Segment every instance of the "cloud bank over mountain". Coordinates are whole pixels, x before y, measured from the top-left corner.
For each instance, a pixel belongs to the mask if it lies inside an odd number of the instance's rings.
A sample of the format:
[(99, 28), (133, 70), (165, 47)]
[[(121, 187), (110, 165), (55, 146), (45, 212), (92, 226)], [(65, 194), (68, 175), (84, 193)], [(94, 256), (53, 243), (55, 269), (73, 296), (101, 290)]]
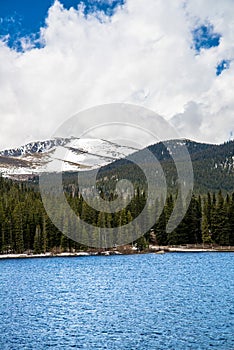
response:
[(2, 37), (0, 44), (0, 81), (1, 149), (12, 147), (35, 140), (49, 138), (61, 123), (71, 116), (82, 110), (97, 105), (115, 102), (123, 102), (141, 105), (151, 109), (171, 121), (183, 137), (210, 142), (222, 142), (227, 140), (230, 133), (234, 128), (234, 101), (233, 97), (234, 85), (234, 5), (232, 0), (217, 1), (207, 0), (206, 2), (198, 0), (182, 1), (149, 0), (145, 2), (141, 0), (127, 0), (123, 5), (119, 5), (109, 14), (99, 11), (86, 11), (84, 5), (67, 9), (58, 0), (50, 7), (45, 26), (41, 27), (39, 38), (27, 37), (21, 38), (22, 50), (17, 50), (8, 45), (8, 36)]

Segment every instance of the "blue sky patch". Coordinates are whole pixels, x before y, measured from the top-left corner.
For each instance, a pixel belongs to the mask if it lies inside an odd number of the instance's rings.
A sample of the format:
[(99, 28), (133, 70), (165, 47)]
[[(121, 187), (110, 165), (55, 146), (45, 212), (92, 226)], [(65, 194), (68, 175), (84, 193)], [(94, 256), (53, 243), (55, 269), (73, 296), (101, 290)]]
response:
[[(37, 1), (27, 0), (0, 0), (0, 38), (4, 37), (9, 47), (13, 48), (18, 51), (23, 51), (23, 49), (20, 40), (23, 37), (27, 37), (33, 39), (35, 47), (41, 47), (42, 44), (38, 41), (40, 27), (44, 26), (48, 11), (48, 10), (54, 2), (54, 0), (41, 0)], [(68, 9), (71, 7), (77, 8), (78, 5), (83, 2), (85, 6), (85, 14), (92, 13), (99, 10), (103, 11), (107, 16), (112, 16), (117, 6), (124, 4), (124, 0), (115, 0), (111, 1), (105, 0), (60, 0), (64, 7)]]
[(214, 32), (214, 28), (213, 25), (209, 24), (207, 25), (203, 25), (198, 27), (194, 29), (192, 33), (193, 35), (193, 41), (194, 47), (197, 53), (198, 53), (203, 49), (209, 49), (209, 48), (218, 46), (220, 42), (221, 35), (218, 33)]
[(222, 60), (216, 67), (216, 75), (219, 76), (223, 71), (224, 70), (229, 69), (230, 65), (230, 60)]

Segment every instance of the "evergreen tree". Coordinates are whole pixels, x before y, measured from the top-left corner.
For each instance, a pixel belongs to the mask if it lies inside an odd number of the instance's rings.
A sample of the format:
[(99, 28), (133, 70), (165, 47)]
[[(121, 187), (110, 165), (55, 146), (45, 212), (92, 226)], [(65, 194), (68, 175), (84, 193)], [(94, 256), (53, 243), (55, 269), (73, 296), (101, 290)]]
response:
[(154, 231), (156, 235), (156, 240), (158, 245), (167, 245), (168, 242), (166, 230), (166, 225), (167, 221), (166, 220), (166, 215), (164, 207), (162, 211), (162, 212), (157, 222), (154, 226)]
[(209, 228), (209, 225), (207, 216), (204, 213), (202, 220), (202, 240), (203, 244), (211, 244), (212, 242), (211, 236), (211, 232)]
[(229, 239), (230, 233), (230, 229), (227, 210), (225, 205), (223, 196), (221, 191), (219, 191), (216, 205), (215, 205), (213, 217), (212, 232), (212, 237), (217, 244), (222, 245), (229, 245), (230, 240)]
[(14, 228), (14, 240), (15, 246), (14, 244), (14, 249), (16, 253), (22, 253), (24, 250), (23, 230), (23, 225), (22, 210), (21, 203), (17, 204), (13, 212)]
[(35, 255), (36, 254), (40, 254), (42, 252), (41, 235), (41, 230), (40, 225), (37, 225), (36, 228), (34, 239), (34, 244), (33, 246)]
[(47, 230), (46, 217), (44, 214), (43, 219), (43, 223), (42, 238), (42, 250), (45, 254), (47, 250)]
[(193, 244), (197, 243), (201, 243), (202, 239), (201, 232), (201, 221), (202, 217), (201, 212), (201, 204), (199, 198), (197, 200), (193, 194), (186, 214), (183, 220), (185, 227), (184, 231), (186, 232), (184, 238), (183, 237), (183, 242), (189, 244), (187, 243)]
[(230, 231), (230, 239), (229, 244), (232, 246), (234, 246), (234, 192), (231, 197), (229, 208), (228, 215)]
[(145, 250), (148, 246), (148, 244), (144, 236), (141, 237), (136, 240), (136, 244), (138, 251), (140, 251)]

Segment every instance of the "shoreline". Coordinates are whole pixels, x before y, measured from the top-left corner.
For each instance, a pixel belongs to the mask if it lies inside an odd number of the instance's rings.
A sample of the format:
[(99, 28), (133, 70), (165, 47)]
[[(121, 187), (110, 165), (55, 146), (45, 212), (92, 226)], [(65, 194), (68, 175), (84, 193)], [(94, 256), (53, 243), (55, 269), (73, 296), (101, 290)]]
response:
[(90, 251), (71, 252), (55, 253), (48, 252), (39, 254), (27, 253), (22, 253), (16, 254), (12, 253), (6, 254), (0, 254), (0, 260), (9, 259), (18, 259), (39, 258), (44, 258), (67, 257), (76, 257), (99, 256), (103, 256), (126, 255), (153, 254), (176, 253), (204, 253), (209, 252), (216, 253), (220, 253), (234, 252), (234, 247), (216, 247), (212, 248), (184, 247), (171, 247), (165, 246), (161, 247), (157, 246), (151, 246), (148, 250), (138, 251), (132, 249), (128, 249), (114, 250)]

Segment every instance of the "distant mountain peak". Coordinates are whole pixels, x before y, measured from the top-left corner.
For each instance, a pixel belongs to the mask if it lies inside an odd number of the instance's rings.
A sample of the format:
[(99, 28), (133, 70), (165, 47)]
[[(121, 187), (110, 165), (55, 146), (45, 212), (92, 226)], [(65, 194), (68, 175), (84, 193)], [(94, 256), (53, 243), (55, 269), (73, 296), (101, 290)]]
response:
[(114, 161), (125, 157), (136, 150), (135, 148), (122, 145), (106, 140), (90, 138), (77, 138), (73, 136), (67, 138), (57, 137), (48, 140), (31, 142), (19, 147), (0, 151), (0, 173), (6, 176), (21, 174), (37, 174), (46, 171), (62, 171), (73, 171), (88, 170), (100, 167)]
[(28, 143), (20, 147), (16, 148), (9, 149), (1, 151), (0, 152), (0, 156), (6, 156), (17, 157), (22, 156), (27, 154), (42, 153), (43, 153), (49, 150), (54, 147), (58, 146), (62, 146), (64, 145), (72, 139), (70, 138), (58, 138), (58, 137), (53, 139), (42, 141), (36, 141)]
[[(133, 153), (142, 151), (136, 148), (118, 144), (114, 142), (102, 139), (77, 138), (72, 136), (66, 138), (58, 137), (48, 140), (31, 142), (23, 146), (12, 149), (8, 149), (0, 152), (0, 173), (7, 177), (23, 178), (49, 171), (64, 171), (73, 172), (89, 170), (101, 168), (101, 174), (113, 174), (120, 168), (128, 163), (126, 157)], [(234, 141), (232, 140), (221, 145), (213, 144), (201, 143), (187, 139), (176, 139), (163, 142), (162, 141), (147, 147), (164, 166), (169, 177), (173, 172), (173, 147), (179, 147), (185, 145), (190, 155), (194, 170), (195, 186), (204, 190), (216, 190), (219, 188), (234, 189)], [(129, 164), (128, 172), (135, 171)], [(172, 177), (176, 176), (175, 169)]]

